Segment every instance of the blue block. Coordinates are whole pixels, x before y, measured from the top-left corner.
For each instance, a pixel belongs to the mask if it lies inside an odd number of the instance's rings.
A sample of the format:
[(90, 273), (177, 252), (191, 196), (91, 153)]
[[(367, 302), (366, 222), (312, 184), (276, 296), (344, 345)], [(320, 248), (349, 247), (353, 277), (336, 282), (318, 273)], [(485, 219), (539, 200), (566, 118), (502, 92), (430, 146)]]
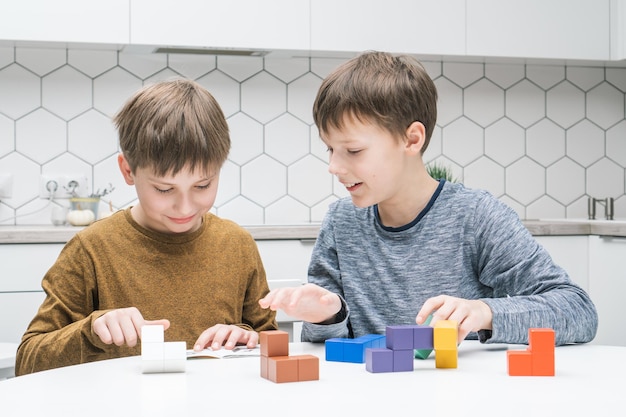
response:
[(339, 338), (332, 338), (325, 341), (325, 355), (326, 361), (337, 361), (342, 362), (344, 357), (344, 346), (343, 339)]
[(364, 340), (354, 339), (345, 339), (343, 349), (343, 362), (360, 363), (365, 363), (365, 347), (366, 343)]

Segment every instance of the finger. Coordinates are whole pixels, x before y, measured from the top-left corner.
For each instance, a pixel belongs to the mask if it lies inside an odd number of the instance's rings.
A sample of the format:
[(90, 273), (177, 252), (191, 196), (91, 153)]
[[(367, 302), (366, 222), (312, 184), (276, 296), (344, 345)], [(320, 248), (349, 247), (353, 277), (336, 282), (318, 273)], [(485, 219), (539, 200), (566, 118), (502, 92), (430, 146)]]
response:
[(211, 328), (207, 329), (201, 333), (194, 345), (194, 351), (199, 351), (206, 348), (210, 342), (213, 338), (213, 336), (216, 330), (216, 326), (212, 326)]
[(158, 320), (143, 320), (142, 326), (145, 325), (162, 325), (165, 331), (166, 330), (170, 327), (170, 321), (166, 319), (160, 319)]
[(255, 348), (258, 344), (259, 338), (259, 334), (255, 331), (249, 331), (245, 332), (248, 334), (248, 339), (246, 343), (247, 348), (251, 348), (249, 349)]
[(113, 342), (112, 336), (107, 326), (104, 318), (100, 317), (95, 321), (93, 325), (93, 329), (94, 333), (98, 336), (103, 343), (108, 344), (112, 344)]
[[(430, 315), (432, 320), (434, 317), (434, 313), (443, 305), (444, 301), (443, 296), (438, 296), (429, 299), (425, 302), (416, 317), (416, 324), (424, 324)], [(434, 324), (434, 322), (431, 323)]]
[(230, 326), (224, 325), (219, 325), (213, 337), (211, 342), (210, 340), (210, 346), (212, 350), (219, 350), (224, 344), (227, 340), (230, 335), (231, 331)]

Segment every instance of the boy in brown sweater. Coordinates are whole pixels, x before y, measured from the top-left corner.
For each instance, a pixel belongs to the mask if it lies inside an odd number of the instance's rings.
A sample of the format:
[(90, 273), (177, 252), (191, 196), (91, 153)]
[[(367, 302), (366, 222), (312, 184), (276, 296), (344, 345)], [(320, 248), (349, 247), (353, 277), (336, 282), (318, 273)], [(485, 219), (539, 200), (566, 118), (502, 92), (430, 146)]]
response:
[(15, 368), (18, 375), (69, 365), (140, 354), (140, 333), (142, 325), (163, 324), (166, 341), (186, 341), (189, 350), (231, 348), (240, 343), (252, 348), (258, 344), (258, 331), (278, 329), (274, 311), (261, 309), (257, 301), (269, 292), (264, 269), (256, 244), (250, 234), (238, 225), (209, 213), (217, 193), (220, 170), (230, 151), (229, 129), (221, 108), (209, 92), (194, 81), (175, 79), (146, 86), (129, 99), (114, 119), (119, 135), (121, 153), (117, 158), (125, 183), (135, 187), (139, 203), (96, 222), (80, 231), (68, 242), (41, 282), (47, 296), (23, 337), (18, 349)]

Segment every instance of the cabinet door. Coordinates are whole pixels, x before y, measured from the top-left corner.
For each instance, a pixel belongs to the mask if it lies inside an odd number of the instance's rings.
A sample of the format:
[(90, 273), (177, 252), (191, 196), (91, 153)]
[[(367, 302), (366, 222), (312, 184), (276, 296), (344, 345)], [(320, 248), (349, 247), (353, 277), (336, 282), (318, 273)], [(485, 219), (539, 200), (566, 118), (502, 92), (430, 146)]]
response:
[(626, 237), (619, 237), (590, 236), (590, 265), (589, 282), (590, 288), (589, 293), (597, 308), (599, 317), (599, 327), (594, 343), (599, 344), (626, 346), (626, 332), (624, 331), (623, 308), (626, 291)]
[(288, 49), (309, 50), (309, 2), (302, 0), (230, 0), (226, 1), (178, 0), (132, 0), (131, 5), (130, 40), (132, 44), (199, 47), (261, 49)]
[(554, 262), (565, 269), (568, 273), (573, 281), (589, 292), (589, 277), (588, 273), (589, 265), (589, 238), (586, 234), (579, 236), (536, 236), (535, 238), (548, 252), (551, 256)]
[(0, 39), (23, 41), (38, 41), (125, 44), (129, 42), (130, 35), (129, 26), (129, 12), (130, 0), (86, 1), (82, 0), (22, 0), (0, 2)]
[(512, 1), (490, 0), (467, 0), (467, 55), (476, 56), (577, 59), (606, 60), (610, 59), (610, 13), (609, 0), (522, 0)]
[(450, 55), (465, 55), (465, 0), (389, 0), (385, 1), (369, 0), (312, 0), (311, 5), (311, 51), (354, 51), (377, 50), (421, 54)]

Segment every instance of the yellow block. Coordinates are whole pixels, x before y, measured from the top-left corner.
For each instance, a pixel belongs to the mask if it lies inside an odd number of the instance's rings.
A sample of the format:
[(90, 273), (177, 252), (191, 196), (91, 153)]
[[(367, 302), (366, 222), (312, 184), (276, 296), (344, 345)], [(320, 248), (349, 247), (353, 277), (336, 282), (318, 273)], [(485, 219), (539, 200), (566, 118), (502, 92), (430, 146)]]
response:
[(457, 348), (453, 350), (435, 350), (435, 362), (436, 368), (457, 368), (457, 363), (458, 353)]
[(438, 320), (434, 326), (433, 342), (435, 353), (439, 350), (452, 350), (456, 351), (458, 345), (457, 341), (458, 335), (458, 324), (456, 321), (448, 320)]

